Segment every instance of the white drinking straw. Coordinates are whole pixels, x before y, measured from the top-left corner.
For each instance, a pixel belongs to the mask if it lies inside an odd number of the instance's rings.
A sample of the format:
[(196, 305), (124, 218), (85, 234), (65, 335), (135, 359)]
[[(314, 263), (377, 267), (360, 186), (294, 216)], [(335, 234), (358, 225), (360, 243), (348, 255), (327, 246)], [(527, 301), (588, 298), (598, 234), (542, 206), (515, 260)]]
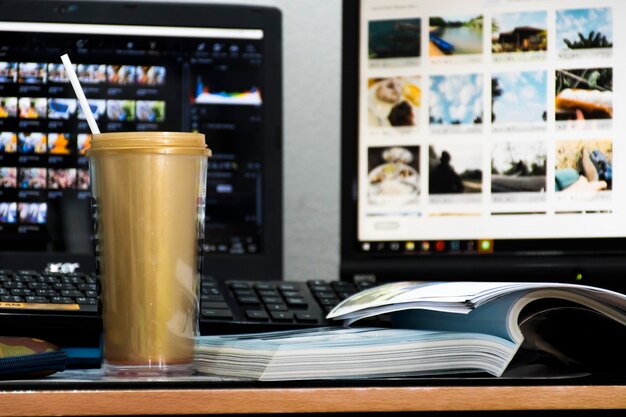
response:
[(92, 134), (99, 134), (100, 132), (83, 91), (68, 55), (66, 53), (60, 57), (64, 65), (68, 76), (76, 95), (79, 101), (79, 103), (84, 114)]

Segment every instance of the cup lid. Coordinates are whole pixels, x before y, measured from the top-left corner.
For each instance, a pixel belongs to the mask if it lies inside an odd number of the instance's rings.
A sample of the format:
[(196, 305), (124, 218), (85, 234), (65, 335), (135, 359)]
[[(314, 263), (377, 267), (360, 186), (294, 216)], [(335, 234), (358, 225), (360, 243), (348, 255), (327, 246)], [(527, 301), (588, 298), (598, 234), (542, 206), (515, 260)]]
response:
[(203, 155), (210, 156), (212, 152), (208, 148), (205, 142), (205, 135), (200, 133), (178, 132), (118, 132), (94, 134), (91, 140), (90, 147), (86, 153), (87, 157), (104, 152), (145, 153), (157, 153), (180, 154)]

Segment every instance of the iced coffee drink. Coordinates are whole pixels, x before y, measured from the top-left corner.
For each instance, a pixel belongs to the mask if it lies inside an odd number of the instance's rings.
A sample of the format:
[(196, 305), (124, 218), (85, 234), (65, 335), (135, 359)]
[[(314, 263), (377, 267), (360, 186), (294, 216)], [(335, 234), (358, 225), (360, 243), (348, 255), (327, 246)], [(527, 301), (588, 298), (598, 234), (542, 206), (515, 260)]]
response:
[(94, 135), (89, 152), (96, 237), (96, 253), (101, 277), (104, 333), (103, 354), (105, 373), (116, 375), (158, 375), (183, 374), (190, 371), (193, 358), (194, 338), (197, 334), (200, 239), (204, 231), (204, 200), (208, 151), (202, 134), (161, 132), (137, 132), (133, 133), (108, 133)]

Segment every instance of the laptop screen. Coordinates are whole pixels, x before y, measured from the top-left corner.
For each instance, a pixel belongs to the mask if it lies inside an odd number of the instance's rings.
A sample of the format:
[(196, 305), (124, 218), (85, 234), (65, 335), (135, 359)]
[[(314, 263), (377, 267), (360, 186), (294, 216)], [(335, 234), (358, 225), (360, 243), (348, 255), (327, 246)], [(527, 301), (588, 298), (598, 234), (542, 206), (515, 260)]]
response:
[(625, 149), (621, 142), (626, 122), (621, 116), (625, 86), (620, 83), (626, 46), (619, 39), (626, 22), (626, 4), (620, 1), (546, 0), (440, 0), (347, 1), (344, 6), (343, 197), (343, 273), (373, 274), (433, 279), (510, 279), (577, 280), (587, 282), (626, 272), (626, 204)]
[[(220, 273), (211, 267), (223, 262), (239, 262), (243, 259), (271, 259), (270, 263), (279, 265), (280, 242), (268, 244), (268, 234), (281, 220), (274, 201), (280, 194), (279, 140), (280, 112), (280, 54), (273, 45), (280, 39), (280, 15), (273, 9), (229, 6), (132, 4), (35, 2), (29, 7), (19, 2), (3, 2), (0, 27), (0, 251), (21, 253), (25, 260), (48, 259), (71, 259), (75, 256), (91, 257), (93, 253), (88, 164), (85, 152), (90, 146), (91, 133), (60, 61), (61, 54), (69, 55), (101, 131), (193, 131), (204, 133), (213, 156), (209, 161), (205, 243), (209, 272)], [(39, 6), (45, 8), (39, 13), (30, 13)]]

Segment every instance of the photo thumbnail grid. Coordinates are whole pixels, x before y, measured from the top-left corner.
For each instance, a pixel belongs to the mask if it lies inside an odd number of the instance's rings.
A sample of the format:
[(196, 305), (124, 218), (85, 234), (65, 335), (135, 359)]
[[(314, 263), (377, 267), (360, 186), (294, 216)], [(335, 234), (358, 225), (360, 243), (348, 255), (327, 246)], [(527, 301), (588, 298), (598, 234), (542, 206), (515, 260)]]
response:
[[(493, 214), (498, 210), (493, 204), (503, 203), (582, 202), (610, 202), (613, 176), (613, 84), (615, 63), (613, 59), (613, 10), (610, 6), (521, 12), (496, 12), (486, 19), (484, 14), (467, 15), (411, 16), (367, 20), (367, 45), (364, 76), (361, 82), (362, 102), (367, 112), (360, 135), (360, 146), (368, 155), (365, 185), (368, 205), (373, 209), (383, 204), (391, 208), (399, 206), (442, 205), (459, 202), (487, 204)], [(399, 175), (383, 177), (378, 174), (386, 162), (372, 167), (372, 154), (393, 148), (413, 152), (418, 149), (428, 166), (416, 171), (419, 185), (398, 187)], [(490, 36), (490, 50), (485, 50), (483, 40)], [(587, 64), (592, 57), (594, 66)]]
[[(99, 85), (111, 87), (157, 87), (164, 86), (166, 82), (166, 68), (161, 66), (86, 64), (73, 64), (79, 80), (86, 88)], [(0, 93), (0, 118), (66, 120), (76, 117), (81, 121), (85, 119), (77, 100), (72, 98), (44, 97), (29, 94), (30, 90), (26, 89), (23, 93), (21, 88), (19, 94), (9, 95)], [(88, 98), (88, 104), (97, 121), (104, 119), (115, 122), (131, 121), (159, 123), (165, 120), (165, 100), (113, 99), (98, 99)], [(6, 86), (14, 85), (29, 86), (51, 86), (70, 85), (63, 63), (8, 62), (0, 60), (0, 84)]]

